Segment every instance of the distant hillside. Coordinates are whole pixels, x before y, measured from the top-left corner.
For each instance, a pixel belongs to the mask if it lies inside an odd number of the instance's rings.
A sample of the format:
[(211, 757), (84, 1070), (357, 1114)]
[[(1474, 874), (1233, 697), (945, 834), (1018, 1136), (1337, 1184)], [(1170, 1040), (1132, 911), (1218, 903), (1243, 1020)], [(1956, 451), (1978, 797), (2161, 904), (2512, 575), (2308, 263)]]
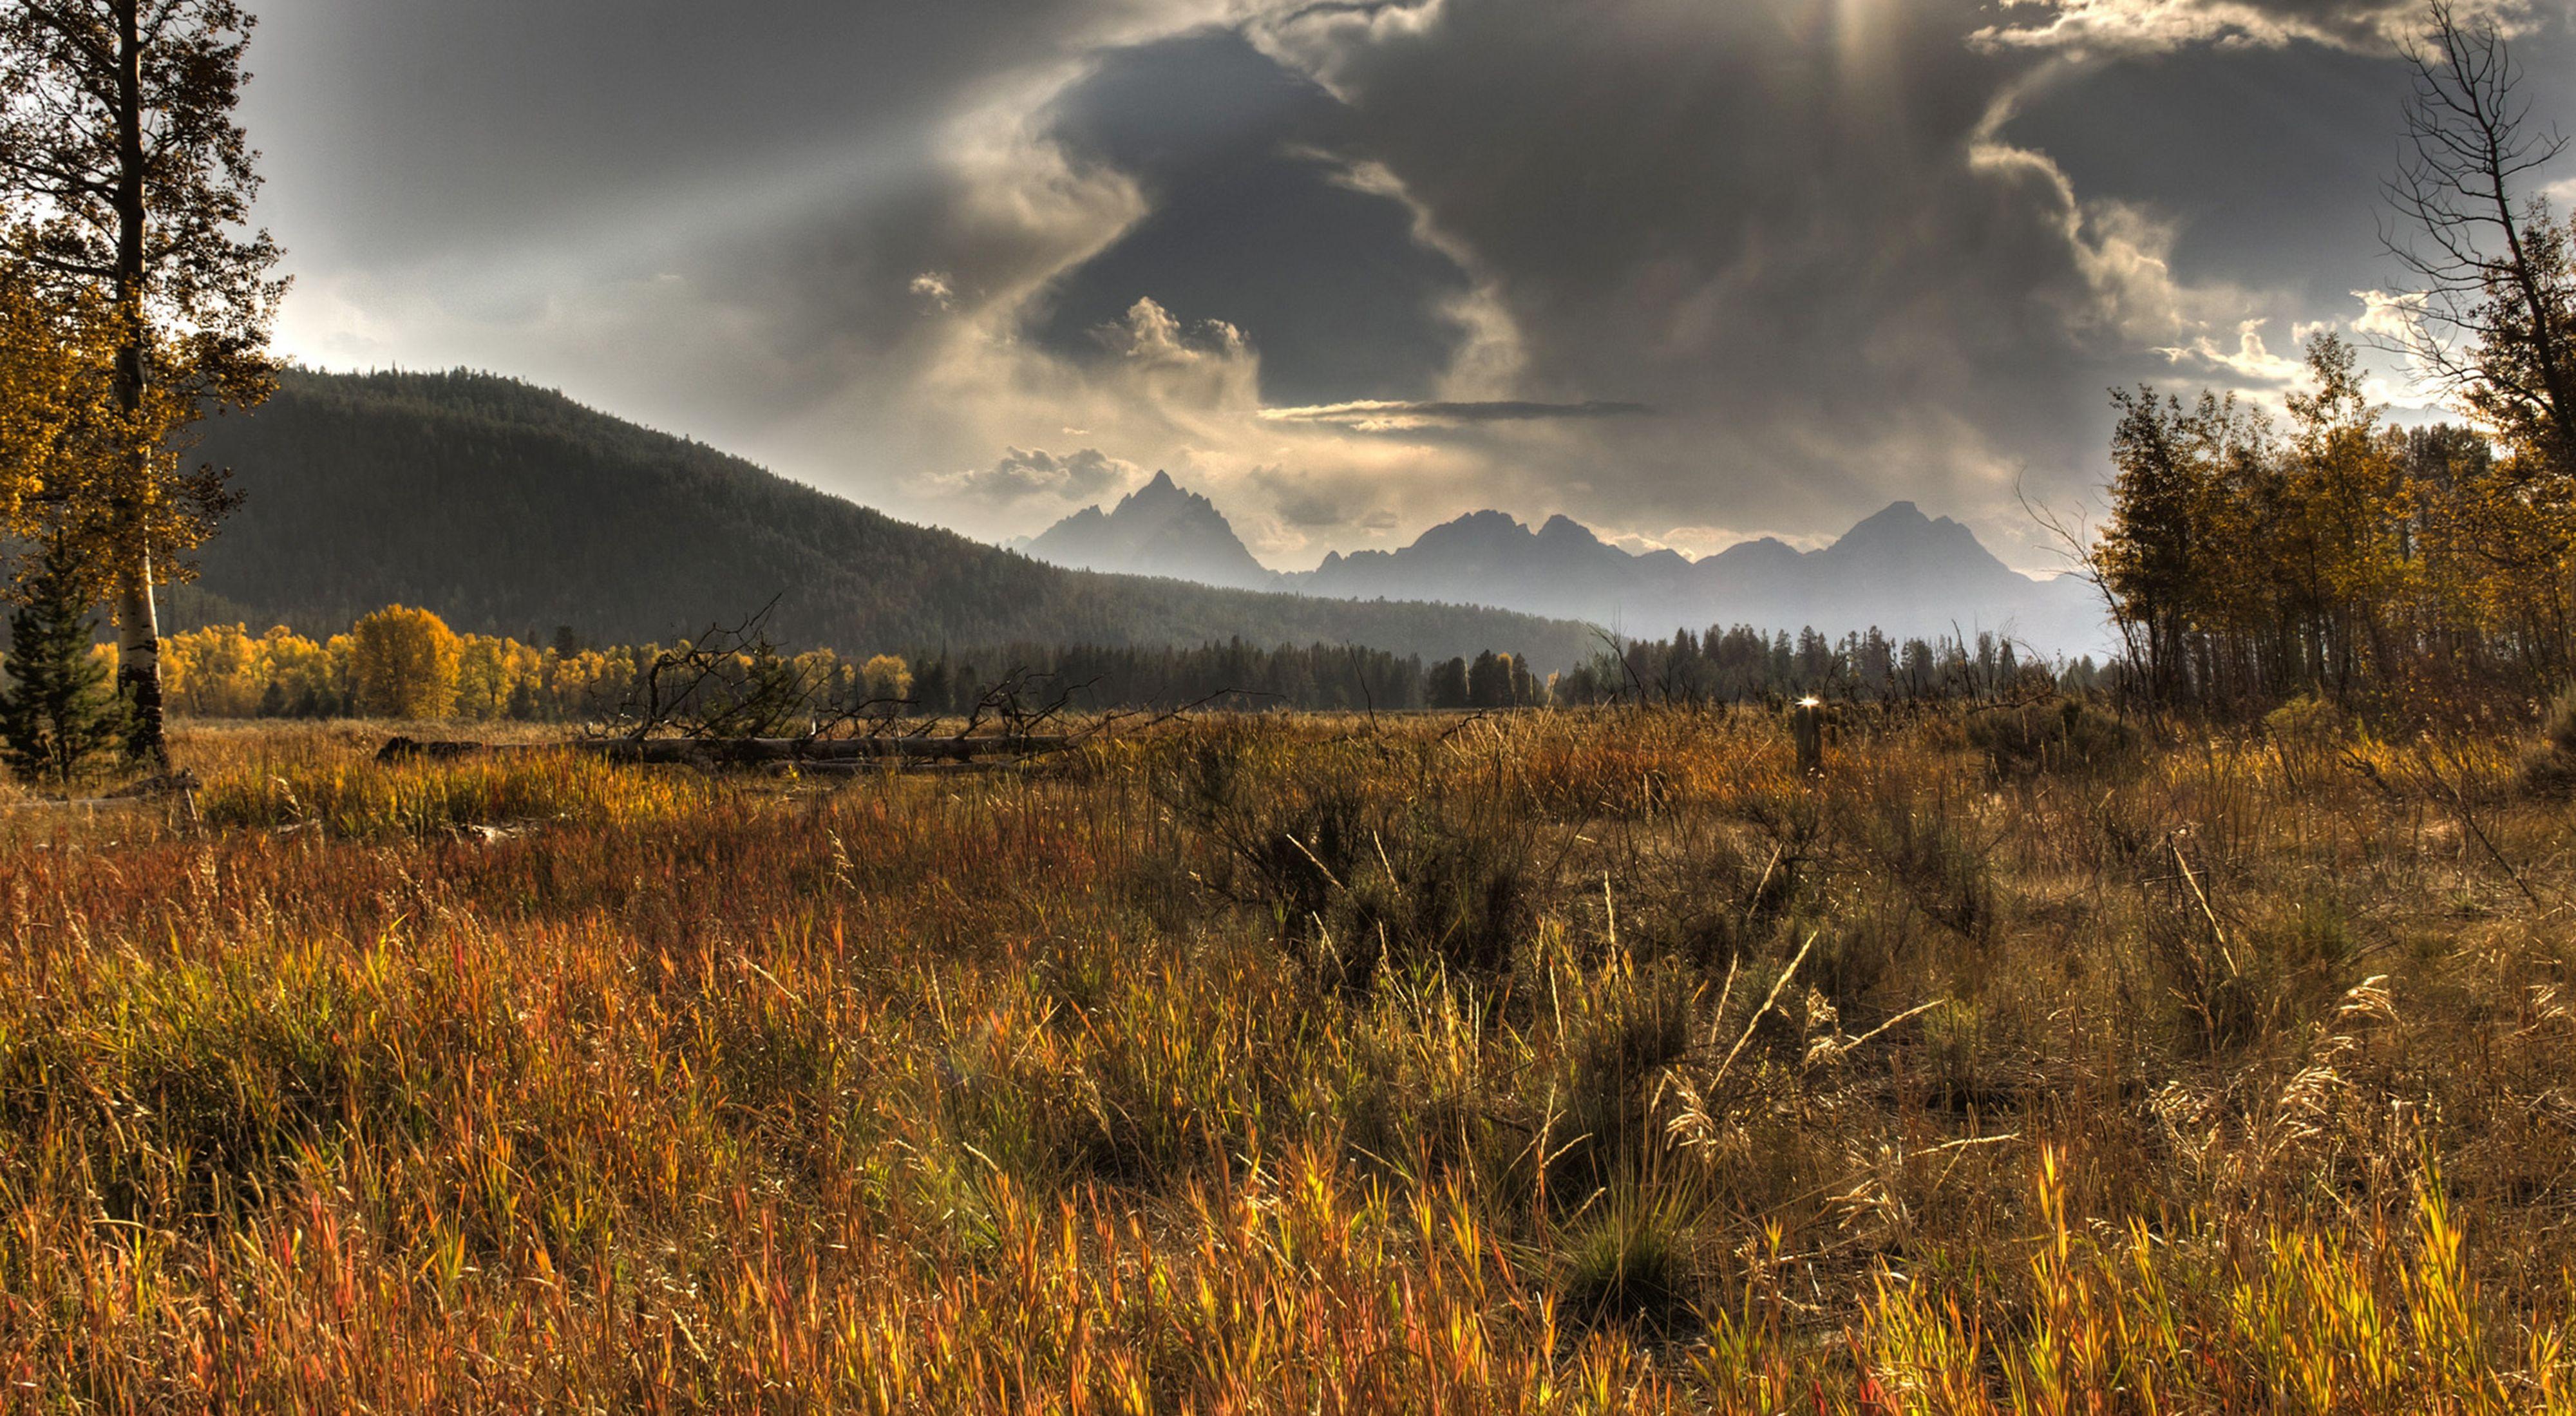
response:
[(1276, 589), (1277, 576), (1255, 560), (1223, 515), (1203, 496), (1179, 488), (1166, 473), (1158, 472), (1152, 481), (1105, 512), (1096, 504), (1067, 517), (1024, 545), (1029, 555), (1053, 564), (1083, 569), (1165, 576), (1232, 588)]
[(862, 653), (904, 647), (1005, 643), (1189, 644), (1240, 637), (1257, 644), (1350, 642), (1433, 659), (1491, 648), (1526, 654), (1541, 670), (1569, 666), (1596, 646), (1582, 626), (1483, 609), (1408, 603), (1364, 603), (1060, 569), (941, 530), (908, 525), (700, 445), (623, 422), (517, 381), (473, 373), (336, 375), (296, 371), (262, 409), (209, 424), (201, 455), (231, 469), (247, 501), (203, 554), (201, 582), (174, 595), (173, 626), (233, 619), (328, 632), (389, 601), (427, 605), (464, 630), (543, 636), (564, 625), (596, 641), (664, 640), (743, 617), (777, 595), (772, 631), (782, 642)]
[(1283, 577), (1282, 583), (1313, 594), (1470, 602), (1596, 622), (1649, 638), (1677, 626), (1748, 625), (1773, 630), (1813, 627), (1832, 635), (1876, 627), (1897, 638), (2005, 633), (2046, 653), (2105, 654), (2113, 647), (2099, 597), (2090, 585), (2073, 577), (2039, 582), (2012, 570), (1988, 552), (1967, 527), (1949, 518), (1928, 518), (1912, 502), (1898, 502), (1859, 523), (1832, 545), (1805, 553), (1772, 538), (1743, 543), (1695, 561), (1668, 550), (1636, 555), (1606, 543), (1562, 515), (1533, 530), (1506, 514), (1484, 510), (1433, 528), (1404, 549), (1329, 556), (1315, 571)]

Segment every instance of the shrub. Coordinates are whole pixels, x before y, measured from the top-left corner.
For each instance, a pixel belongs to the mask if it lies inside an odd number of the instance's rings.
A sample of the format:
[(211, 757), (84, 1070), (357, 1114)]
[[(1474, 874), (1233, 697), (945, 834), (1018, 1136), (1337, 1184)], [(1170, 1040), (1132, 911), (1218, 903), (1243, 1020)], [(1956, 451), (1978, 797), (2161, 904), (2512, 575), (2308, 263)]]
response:
[(2520, 788), (2529, 795), (2557, 799), (2576, 795), (2576, 681), (2571, 681), (2555, 694), (2543, 714), (2537, 739), (2523, 752), (2517, 780)]
[(1577, 1230), (1561, 1251), (1560, 1287), (1567, 1312), (1582, 1322), (1633, 1322), (1657, 1331), (1679, 1331), (1689, 1320), (1696, 1288), (1687, 1230), (1677, 1204), (1668, 1198), (1651, 1200), (1628, 1188), (1599, 1206), (1597, 1216)]
[(1635, 1176), (1662, 1147), (1661, 1129), (1649, 1114), (1653, 1088), (1663, 1071), (1690, 1051), (1699, 990), (1693, 974), (1672, 960), (1639, 967), (1624, 956), (1615, 956), (1589, 975), (1565, 971), (1553, 983), (1560, 1000), (1570, 991), (1580, 1002), (1566, 1008), (1553, 1089), (1564, 1114), (1555, 1121), (1559, 1152), (1550, 1179), (1551, 1192), (1578, 1203), (1597, 1190)]
[(1282, 942), (1330, 987), (1366, 994), (1384, 971), (1455, 974), (1468, 981), (1502, 976), (1534, 922), (1540, 873), (1529, 832), (1512, 830), (1485, 804), (1434, 791), (1404, 801), (1362, 790), (1333, 764), (1256, 762), (1245, 751), (1244, 727), (1228, 727), (1200, 735), (1178, 757), (1164, 797), (1219, 854), (1200, 878), (1267, 916)]
[(2056, 703), (1972, 710), (1967, 719), (1967, 741), (1985, 754), (1999, 776), (2026, 776), (2044, 773), (2114, 771), (2133, 766), (2138, 759), (2139, 735), (2133, 726), (2074, 697)]

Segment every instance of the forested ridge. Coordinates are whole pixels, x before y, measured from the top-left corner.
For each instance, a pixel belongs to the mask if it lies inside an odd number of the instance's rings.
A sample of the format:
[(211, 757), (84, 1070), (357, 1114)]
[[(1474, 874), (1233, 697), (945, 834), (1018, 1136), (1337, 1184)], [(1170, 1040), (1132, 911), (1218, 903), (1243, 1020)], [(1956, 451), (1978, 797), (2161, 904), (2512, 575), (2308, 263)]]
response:
[(210, 420), (198, 456), (230, 470), (244, 504), (203, 554), (201, 580), (174, 593), (176, 626), (237, 621), (327, 633), (392, 600), (430, 607), (462, 630), (541, 637), (567, 626), (591, 642), (668, 641), (753, 612), (777, 596), (768, 627), (782, 644), (859, 653), (926, 645), (1031, 642), (1121, 645), (1348, 642), (1425, 658), (1505, 650), (1547, 668), (1571, 665), (1595, 646), (1588, 630), (1570, 623), (1464, 606), (1326, 600), (1059, 569), (942, 530), (911, 525), (786, 479), (702, 444), (638, 427), (516, 380), (469, 372), (337, 374), (290, 370), (259, 411)]

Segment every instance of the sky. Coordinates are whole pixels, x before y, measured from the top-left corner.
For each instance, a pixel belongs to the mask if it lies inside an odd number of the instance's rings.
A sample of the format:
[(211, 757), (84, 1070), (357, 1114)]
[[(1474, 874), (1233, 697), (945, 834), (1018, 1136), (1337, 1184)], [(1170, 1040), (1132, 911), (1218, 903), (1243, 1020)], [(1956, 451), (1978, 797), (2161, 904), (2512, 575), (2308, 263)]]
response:
[[(2403, 276), (2381, 246), (2418, 6), (2398, 0), (700, 0), (264, 0), (243, 114), (267, 181), (258, 216), (290, 252), (279, 348), (315, 368), (482, 368), (522, 378), (898, 515), (1001, 541), (1169, 472), (1216, 502), (1265, 563), (1303, 570), (1329, 552), (1395, 545), (1470, 509), (1571, 516), (1622, 544), (1703, 554), (1756, 534), (1814, 545), (1896, 499), (1965, 521), (2011, 564), (2047, 570), (2056, 550), (2025, 506), (2099, 516), (2113, 385), (2230, 389), (2277, 402), (2318, 331), (2356, 332)], [(2576, 0), (2460, 0), (2509, 28), (2536, 123), (2576, 128)], [(2378, 391), (2407, 417), (2436, 417), (2389, 359)], [(2576, 206), (2576, 156), (2540, 184)]]

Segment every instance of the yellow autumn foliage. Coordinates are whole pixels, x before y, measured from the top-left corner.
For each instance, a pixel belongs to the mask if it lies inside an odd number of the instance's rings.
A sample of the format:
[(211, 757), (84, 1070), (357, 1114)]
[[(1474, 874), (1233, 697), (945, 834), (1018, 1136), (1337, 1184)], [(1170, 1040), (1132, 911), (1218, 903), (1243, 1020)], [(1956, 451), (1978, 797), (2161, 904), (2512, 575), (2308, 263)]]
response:
[(456, 709), (462, 644), (441, 618), (428, 610), (395, 605), (362, 617), (353, 627), (352, 679), (357, 708), (368, 716), (429, 720), (446, 718)]

